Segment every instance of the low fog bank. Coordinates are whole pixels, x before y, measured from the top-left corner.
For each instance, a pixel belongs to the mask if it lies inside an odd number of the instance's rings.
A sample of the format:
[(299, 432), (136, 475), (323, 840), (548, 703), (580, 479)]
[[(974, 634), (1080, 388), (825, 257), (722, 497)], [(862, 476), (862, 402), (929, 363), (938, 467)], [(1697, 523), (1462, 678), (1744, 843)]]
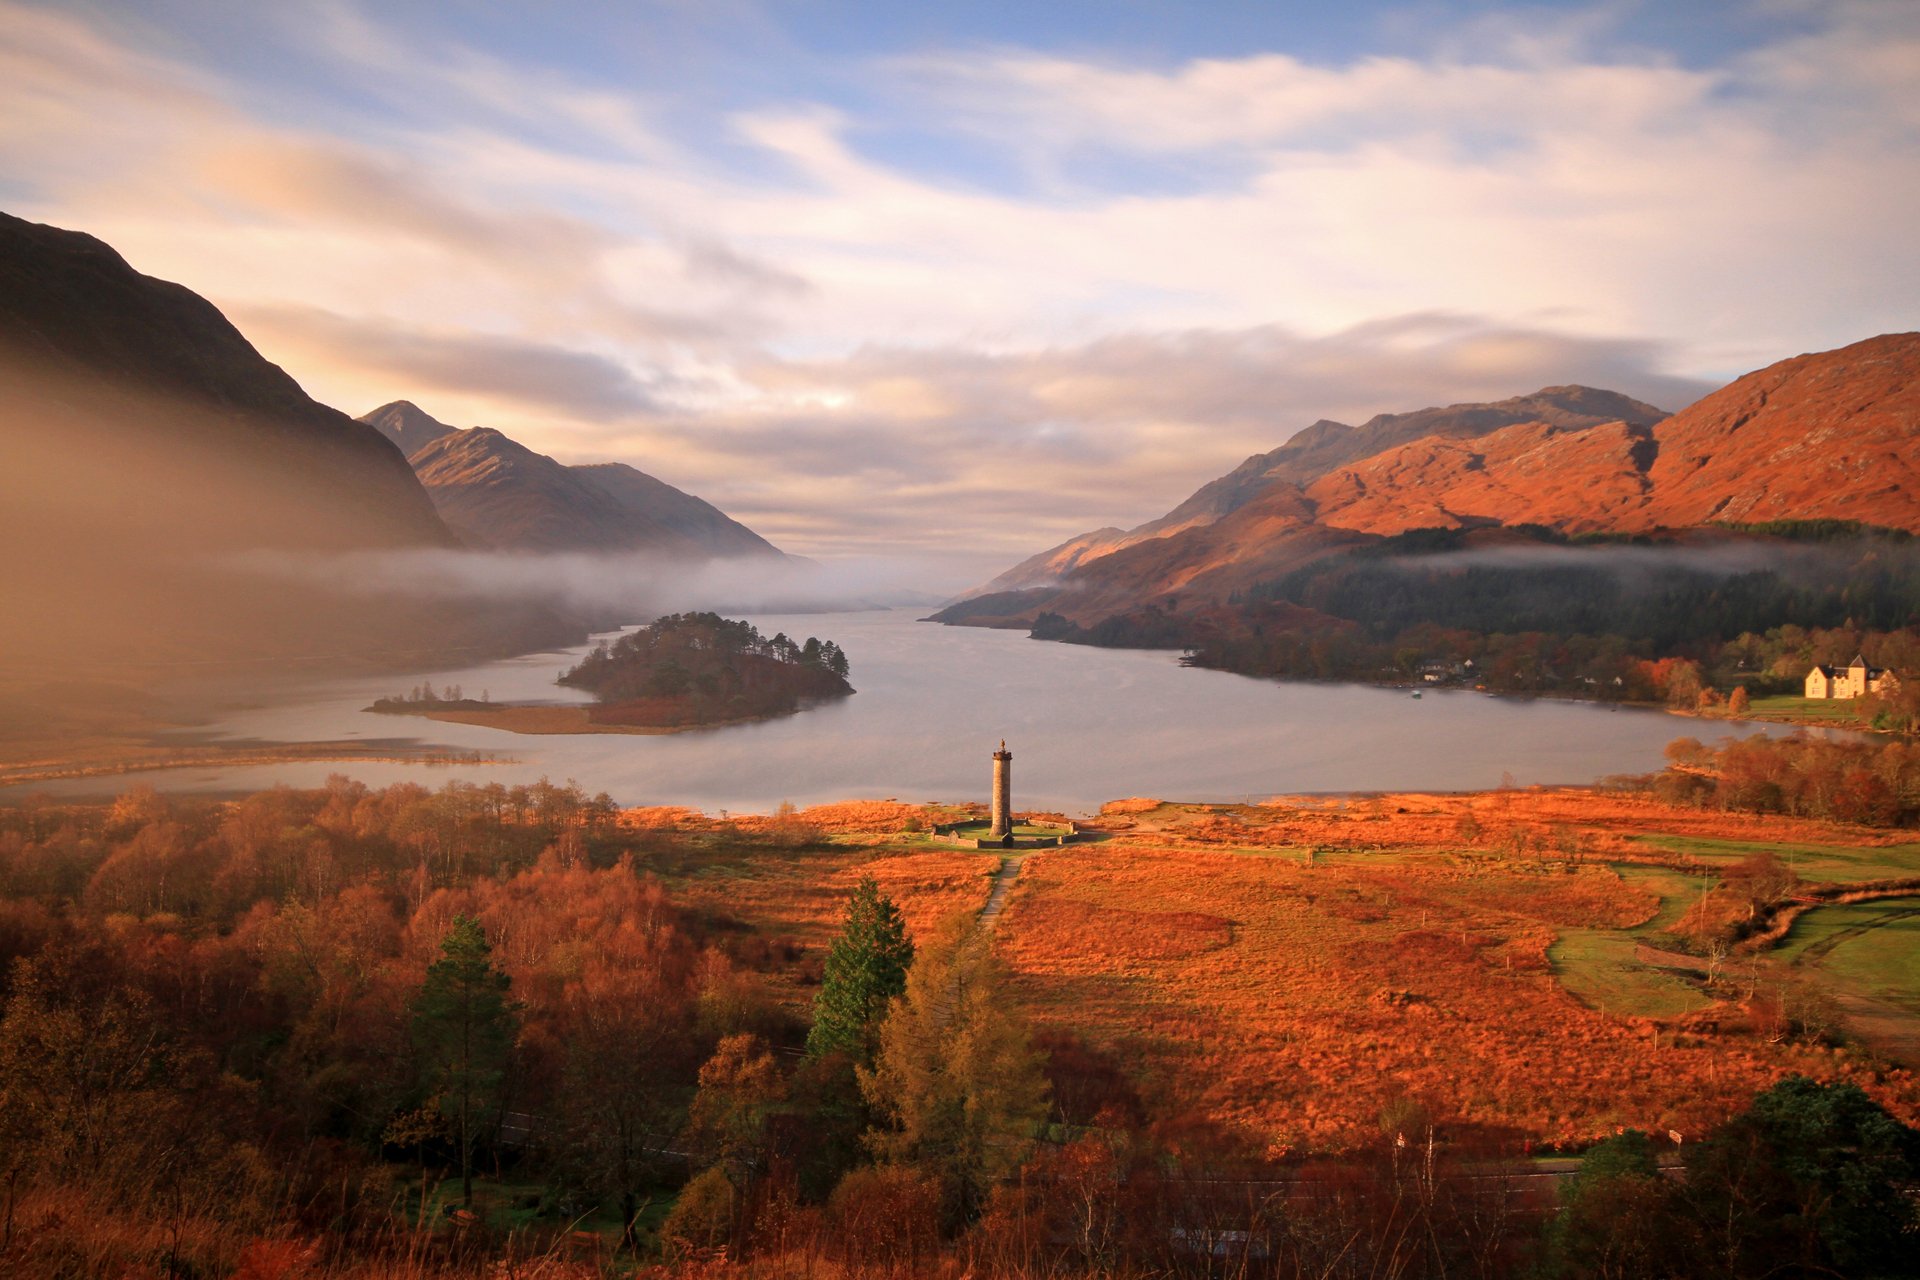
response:
[(1743, 541), (1708, 546), (1558, 545), (1486, 547), (1421, 555), (1394, 556), (1382, 562), (1413, 571), (1484, 569), (1519, 570), (1589, 570), (1633, 577), (1677, 569), (1717, 577), (1765, 571), (1797, 572), (1858, 559), (1859, 546), (1782, 546), (1779, 542)]
[(302, 585), (340, 594), (497, 605), (544, 606), (604, 623), (642, 621), (668, 613), (702, 610), (731, 614), (834, 612), (893, 607), (920, 607), (939, 603), (960, 581), (951, 566), (919, 558), (875, 556), (817, 562), (800, 558), (743, 557), (693, 561), (646, 553), (524, 553), (408, 549), (321, 553), (257, 550), (221, 558), (223, 568), (260, 580)]

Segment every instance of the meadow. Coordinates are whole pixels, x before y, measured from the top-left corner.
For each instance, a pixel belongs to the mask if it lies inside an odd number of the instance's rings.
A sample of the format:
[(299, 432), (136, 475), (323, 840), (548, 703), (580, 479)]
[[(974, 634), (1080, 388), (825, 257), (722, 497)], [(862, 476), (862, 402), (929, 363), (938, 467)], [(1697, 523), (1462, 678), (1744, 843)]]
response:
[[(1016, 1002), (1044, 1041), (1073, 1041), (1130, 1066), (1149, 1111), (1201, 1115), (1257, 1138), (1274, 1155), (1366, 1147), (1410, 1113), (1522, 1149), (1575, 1149), (1626, 1126), (1697, 1135), (1739, 1109), (1759, 1088), (1788, 1073), (1856, 1081), (1901, 1117), (1920, 1116), (1920, 1084), (1883, 1052), (1893, 1040), (1849, 1041), (1843, 1017), (1813, 1016), (1823, 996), (1883, 994), (1906, 970), (1869, 944), (1804, 961), (1800, 931), (1898, 904), (1818, 907), (1781, 950), (1715, 948), (1711, 933), (1744, 911), (1739, 870), (1756, 851), (1776, 851), (1804, 885), (1885, 879), (1920, 872), (1920, 847), (1896, 832), (1791, 818), (1694, 810), (1605, 789), (1560, 788), (1451, 795), (1280, 797), (1258, 805), (1171, 804), (1143, 798), (1110, 803), (1078, 845), (1029, 853), (997, 930)], [(915, 926), (983, 900), (994, 857), (926, 848), (905, 807), (799, 812), (792, 821), (826, 827), (817, 845), (654, 869), (678, 895), (723, 901), (746, 922), (810, 943), (829, 927), (836, 894), (855, 874), (876, 874), (896, 891)]]

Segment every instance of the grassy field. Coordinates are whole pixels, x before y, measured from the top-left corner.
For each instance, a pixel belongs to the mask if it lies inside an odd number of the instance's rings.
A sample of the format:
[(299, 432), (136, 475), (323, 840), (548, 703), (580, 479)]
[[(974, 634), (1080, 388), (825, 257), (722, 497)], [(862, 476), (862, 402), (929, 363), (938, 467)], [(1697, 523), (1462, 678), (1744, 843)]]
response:
[(1800, 916), (1776, 954), (1793, 965), (1819, 970), (1846, 989), (1901, 1005), (1920, 1015), (1920, 900), (1895, 899), (1817, 908)]
[(1812, 881), (1847, 882), (1920, 876), (1920, 842), (1878, 846), (1863, 844), (1857, 846), (1753, 840), (1718, 839), (1670, 835), (1649, 835), (1636, 838), (1644, 847), (1672, 852), (1686, 858), (1716, 865), (1731, 865), (1759, 852), (1771, 852), (1803, 878)]
[(1639, 943), (1631, 934), (1607, 930), (1575, 929), (1562, 932), (1547, 952), (1554, 976), (1564, 988), (1588, 1005), (1605, 1013), (1648, 1018), (1670, 1018), (1706, 1007), (1713, 1002), (1711, 997), (1667, 968), (1639, 959)]
[(1862, 729), (1871, 727), (1861, 718), (1855, 701), (1838, 699), (1813, 699), (1792, 695), (1775, 695), (1752, 699), (1746, 718), (1791, 723), (1808, 723)]
[[(1257, 804), (1213, 805), (1123, 800), (1089, 821), (1086, 842), (1029, 853), (999, 923), (995, 942), (1010, 970), (1009, 997), (1038, 1031), (1075, 1037), (1125, 1065), (1149, 1105), (1257, 1134), (1276, 1152), (1336, 1149), (1376, 1140), (1382, 1112), (1412, 1101), (1455, 1124), (1552, 1147), (1584, 1144), (1623, 1125), (1696, 1133), (1737, 1110), (1757, 1091), (1787, 1073), (1856, 1080), (1901, 1116), (1920, 1117), (1920, 1082), (1865, 1055), (1768, 1035), (1732, 986), (1709, 992), (1688, 956), (1702, 898), (1725, 899), (1702, 875), (1658, 864), (1662, 857), (1727, 866), (1762, 848), (1778, 852), (1811, 878), (1848, 882), (1920, 871), (1920, 846), (1891, 834), (1788, 818), (1676, 809), (1628, 793), (1554, 789), (1473, 794), (1279, 798)], [(740, 832), (779, 837), (781, 819), (706, 820), (713, 834), (649, 865), (676, 893), (818, 955), (832, 935), (847, 889), (870, 873), (901, 903), (916, 934), (953, 910), (979, 910), (998, 858), (927, 843), (933, 813), (874, 804), (792, 815), (815, 834), (792, 847), (740, 841)], [(1879, 994), (1919, 986), (1920, 916), (1903, 927), (1898, 955), (1848, 934), (1816, 963), (1790, 963), (1811, 944), (1760, 961), (1768, 991), (1805, 976)]]

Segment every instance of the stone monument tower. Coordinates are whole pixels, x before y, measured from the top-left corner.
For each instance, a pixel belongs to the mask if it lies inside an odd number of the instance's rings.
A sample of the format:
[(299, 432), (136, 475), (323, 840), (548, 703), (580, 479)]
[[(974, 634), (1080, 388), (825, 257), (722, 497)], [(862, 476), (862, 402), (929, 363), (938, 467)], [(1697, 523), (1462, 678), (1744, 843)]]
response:
[(990, 837), (997, 839), (1010, 834), (1013, 825), (1010, 799), (1011, 793), (1010, 778), (1012, 754), (1002, 739), (999, 750), (992, 754), (994, 762)]

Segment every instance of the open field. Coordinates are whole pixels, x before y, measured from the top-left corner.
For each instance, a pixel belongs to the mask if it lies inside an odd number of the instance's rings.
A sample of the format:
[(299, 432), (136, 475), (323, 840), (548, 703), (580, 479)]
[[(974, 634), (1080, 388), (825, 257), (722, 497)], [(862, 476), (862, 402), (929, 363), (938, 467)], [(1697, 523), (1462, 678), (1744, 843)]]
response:
[(1595, 929), (1570, 929), (1563, 931), (1549, 949), (1548, 958), (1554, 978), (1572, 995), (1597, 1010), (1635, 1017), (1669, 1018), (1701, 1009), (1713, 1003), (1710, 995), (1676, 975), (1672, 968), (1643, 957), (1641, 945), (1627, 932)]
[(1729, 866), (1758, 853), (1772, 853), (1804, 879), (1825, 882), (1851, 882), (1920, 876), (1920, 843), (1857, 846), (1770, 840), (1745, 840), (1666, 835), (1637, 837), (1647, 848), (1717, 867)]
[[(1736, 909), (1717, 874), (1758, 850), (1780, 850), (1809, 881), (1847, 882), (1915, 872), (1920, 850), (1906, 835), (1804, 820), (1671, 808), (1642, 796), (1571, 788), (1474, 794), (1278, 798), (1255, 806), (1118, 801), (1087, 823), (1087, 843), (1029, 853), (997, 926), (1015, 1000), (1038, 1031), (1070, 1034), (1125, 1061), (1152, 1107), (1182, 1107), (1258, 1134), (1276, 1151), (1341, 1148), (1374, 1138), (1384, 1112), (1414, 1103), (1453, 1125), (1544, 1147), (1580, 1145), (1626, 1125), (1699, 1134), (1785, 1073), (1854, 1079), (1908, 1120), (1920, 1115), (1920, 1081), (1869, 1053), (1780, 1030), (1777, 995), (1810, 979), (1830, 988), (1850, 1015), (1900, 1018), (1883, 997), (1912, 972), (1871, 944), (1842, 945), (1814, 969), (1785, 954), (1720, 961), (1712, 988), (1697, 934), (1704, 899), (1717, 919)], [(828, 847), (694, 856), (654, 866), (675, 890), (813, 946), (830, 937), (840, 898), (860, 873), (876, 874), (919, 930), (945, 912), (982, 903), (996, 858), (925, 848), (905, 806), (835, 806)], [(1817, 910), (1886, 914), (1898, 902)], [(1907, 1043), (1879, 1024), (1871, 1041), (1882, 1048)], [(1920, 914), (1904, 927), (1919, 955)], [(828, 811), (802, 811), (793, 820), (822, 822)]]
[(1857, 702), (1849, 699), (1813, 699), (1792, 695), (1775, 695), (1753, 699), (1745, 718), (1775, 722), (1868, 730), (1872, 726), (1860, 715)]
[(1920, 899), (1894, 899), (1820, 907), (1801, 915), (1776, 953), (1781, 959), (1805, 968), (1817, 968), (1864, 994), (1906, 1006), (1920, 1017)]

